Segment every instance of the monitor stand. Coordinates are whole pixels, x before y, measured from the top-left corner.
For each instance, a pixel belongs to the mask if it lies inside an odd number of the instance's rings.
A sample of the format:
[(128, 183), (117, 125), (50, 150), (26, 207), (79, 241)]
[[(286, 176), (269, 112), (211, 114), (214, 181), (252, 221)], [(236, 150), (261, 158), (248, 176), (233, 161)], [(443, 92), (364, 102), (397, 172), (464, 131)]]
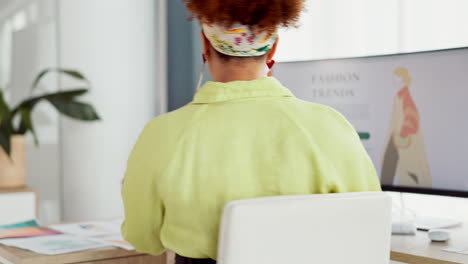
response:
[(415, 235), (416, 233), (416, 228), (415, 224), (414, 217), (410, 215), (407, 215), (406, 212), (401, 211), (401, 212), (392, 214), (392, 234), (397, 235)]

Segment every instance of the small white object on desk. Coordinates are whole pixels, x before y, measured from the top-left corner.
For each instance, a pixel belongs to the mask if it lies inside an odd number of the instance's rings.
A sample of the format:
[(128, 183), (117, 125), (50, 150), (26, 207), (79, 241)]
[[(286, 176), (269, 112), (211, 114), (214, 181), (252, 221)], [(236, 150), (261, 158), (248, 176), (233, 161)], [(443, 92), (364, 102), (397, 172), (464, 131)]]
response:
[(35, 191), (31, 189), (25, 188), (26, 189), (12, 190), (0, 190), (0, 225), (5, 225), (23, 221), (31, 219), (36, 219), (37, 215), (36, 214), (37, 209), (36, 206), (37, 201)]
[(446, 242), (450, 237), (450, 233), (448, 230), (440, 229), (431, 229), (428, 233), (429, 238), (434, 242)]

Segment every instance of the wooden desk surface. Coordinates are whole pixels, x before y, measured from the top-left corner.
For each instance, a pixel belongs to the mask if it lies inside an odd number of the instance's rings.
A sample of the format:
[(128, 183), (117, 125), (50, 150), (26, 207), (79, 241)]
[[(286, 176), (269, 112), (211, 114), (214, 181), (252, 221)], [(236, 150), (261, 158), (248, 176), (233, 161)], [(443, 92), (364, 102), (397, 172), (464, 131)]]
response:
[(464, 223), (464, 225), (459, 227), (449, 229), (451, 232), (451, 239), (446, 242), (431, 242), (428, 236), (427, 232), (417, 231), (416, 236), (398, 235), (393, 235), (391, 245), (391, 259), (397, 261), (413, 264), (452, 264), (457, 263), (468, 264), (468, 255), (461, 254), (443, 251), (442, 249), (449, 247), (462, 247), (466, 246), (468, 249), (468, 223)]
[(83, 263), (131, 263), (140, 264), (144, 263), (165, 264), (166, 262), (166, 255), (156, 256), (151, 256), (136, 252), (113, 247), (109, 247), (66, 254), (49, 256), (50, 255), (42, 255), (26, 250), (0, 245), (0, 257), (1, 257), (15, 264), (48, 264)]

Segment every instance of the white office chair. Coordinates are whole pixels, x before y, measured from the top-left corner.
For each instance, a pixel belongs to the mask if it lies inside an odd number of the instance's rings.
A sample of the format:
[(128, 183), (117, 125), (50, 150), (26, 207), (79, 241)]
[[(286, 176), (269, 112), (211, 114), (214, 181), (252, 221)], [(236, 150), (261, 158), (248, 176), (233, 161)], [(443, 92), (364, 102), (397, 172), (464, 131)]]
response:
[(305, 264), (309, 263), (324, 264), (389, 264), (391, 229), (391, 198), (380, 192), (358, 192), (356, 193), (329, 194), (286, 196), (279, 196), (235, 201), (226, 205), (223, 215), (219, 234), (218, 255), (218, 264)]

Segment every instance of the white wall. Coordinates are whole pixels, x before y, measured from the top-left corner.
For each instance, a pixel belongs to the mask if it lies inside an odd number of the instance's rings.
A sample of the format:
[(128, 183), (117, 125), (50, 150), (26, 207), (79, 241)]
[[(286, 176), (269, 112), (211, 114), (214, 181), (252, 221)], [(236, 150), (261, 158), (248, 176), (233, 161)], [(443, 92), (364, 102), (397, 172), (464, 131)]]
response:
[(399, 0), (356, 0), (352, 1), (332, 0), (306, 0), (306, 10), (302, 13), (298, 28), (280, 29), (280, 39), (276, 59), (280, 61), (287, 61), (345, 57), (390, 53), (396, 52), (399, 47)]
[[(137, 137), (143, 127), (156, 113), (159, 108), (155, 66), (155, 34), (156, 30), (155, 15), (155, 0), (59, 0), (59, 34), (60, 66), (74, 68), (83, 72), (91, 81), (93, 85), (92, 92), (86, 99), (94, 104), (102, 118), (100, 122), (88, 124), (74, 121), (64, 118), (61, 127), (64, 216), (65, 221), (109, 218), (123, 215), (120, 194), (120, 186), (126, 166), (126, 160)], [(73, 84), (69, 80), (62, 80), (67, 87)]]
[(437, 49), (443, 49), (468, 46), (468, 17), (467, 13), (468, 7), (468, 1), (464, 0), (447, 0), (443, 1), (437, 0), (415, 0), (409, 1), (401, 0), (401, 50), (407, 52)]
[(362, 56), (450, 48), (464, 46), (468, 46), (468, 17), (465, 12), (468, 8), (468, 0), (410, 0), (356, 0), (352, 1), (332, 0), (306, 0), (307, 9), (301, 16), (300, 27), (280, 31), (280, 39), (276, 59), (280, 61), (285, 61)]

